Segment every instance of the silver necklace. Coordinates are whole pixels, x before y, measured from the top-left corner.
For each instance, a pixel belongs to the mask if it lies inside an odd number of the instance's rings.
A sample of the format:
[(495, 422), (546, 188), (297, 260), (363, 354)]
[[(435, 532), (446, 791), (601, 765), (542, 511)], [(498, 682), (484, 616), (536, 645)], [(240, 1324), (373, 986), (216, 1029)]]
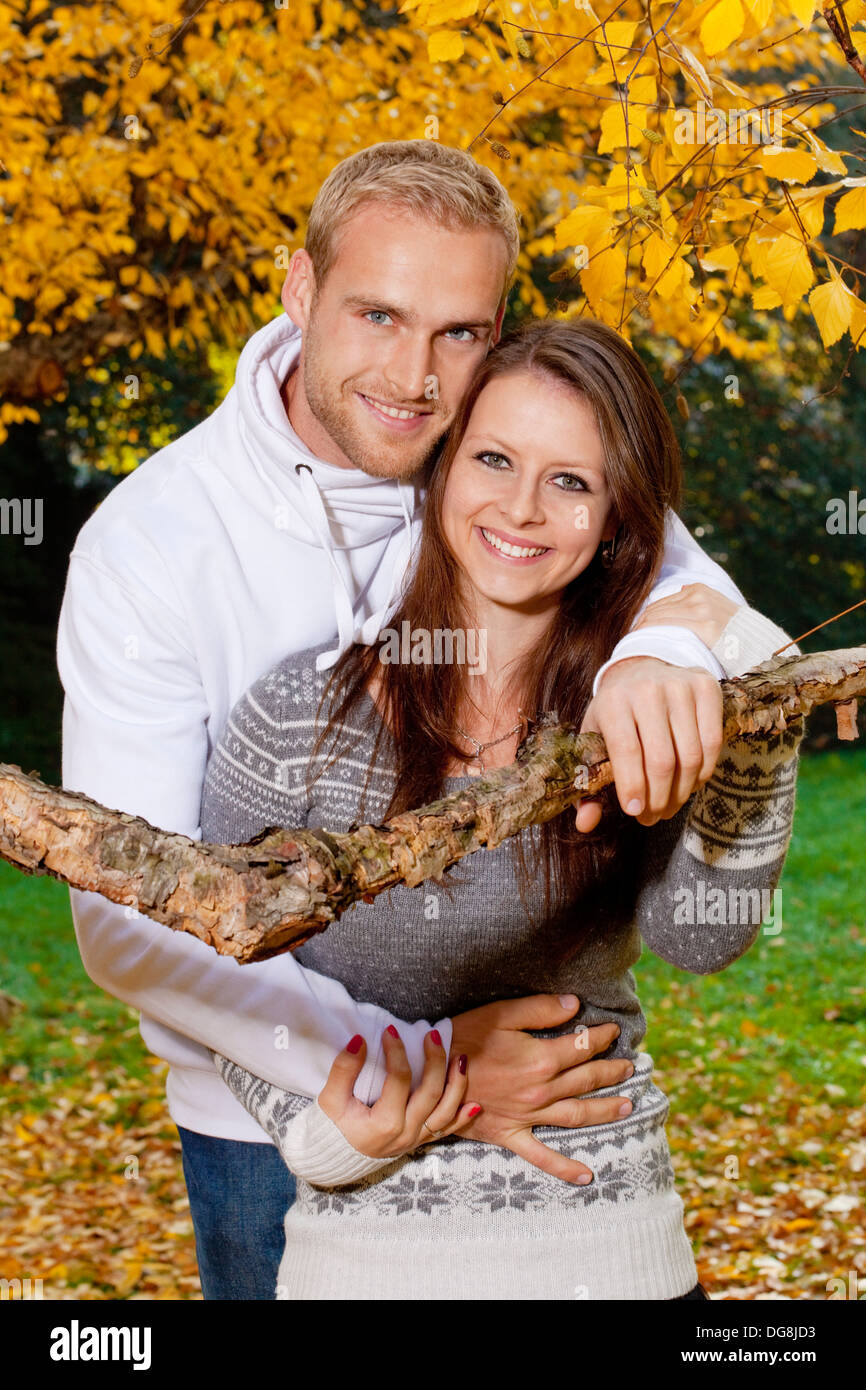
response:
[(497, 739), (482, 743), (473, 736), (468, 734), (455, 724), (456, 732), (467, 741), (475, 744), (476, 752), (463, 759), (464, 765), (468, 765), (469, 762), (478, 761), (480, 774), (483, 774), (486, 770), (481, 754), (488, 749), (501, 743), (519, 731), (527, 718), (519, 711), (522, 717), (515, 726)]

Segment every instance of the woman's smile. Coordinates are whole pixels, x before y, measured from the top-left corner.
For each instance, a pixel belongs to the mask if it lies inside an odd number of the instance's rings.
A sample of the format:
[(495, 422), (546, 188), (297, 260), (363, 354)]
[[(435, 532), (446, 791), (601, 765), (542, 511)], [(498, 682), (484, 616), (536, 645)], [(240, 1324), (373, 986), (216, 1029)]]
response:
[(535, 564), (551, 551), (552, 547), (533, 545), (525, 540), (521, 541), (518, 537), (488, 527), (476, 526), (473, 529), (485, 550), (495, 556), (498, 561), (513, 565), (526, 565)]

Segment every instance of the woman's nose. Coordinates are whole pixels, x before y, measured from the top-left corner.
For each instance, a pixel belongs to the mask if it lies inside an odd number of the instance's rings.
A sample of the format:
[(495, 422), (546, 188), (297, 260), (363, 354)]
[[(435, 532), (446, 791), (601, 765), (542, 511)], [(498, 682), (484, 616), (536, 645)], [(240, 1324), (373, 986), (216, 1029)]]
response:
[(500, 500), (500, 509), (515, 527), (544, 522), (544, 512), (535, 485), (529, 482), (522, 484), (515, 484)]

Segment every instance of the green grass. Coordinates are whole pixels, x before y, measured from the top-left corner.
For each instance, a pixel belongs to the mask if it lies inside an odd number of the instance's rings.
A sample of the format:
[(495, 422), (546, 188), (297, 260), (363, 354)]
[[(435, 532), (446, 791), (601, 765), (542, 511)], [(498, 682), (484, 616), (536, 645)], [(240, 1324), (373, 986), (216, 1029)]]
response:
[(73, 928), (67, 887), (48, 877), (28, 876), (0, 861), (0, 988), (23, 1002), (24, 1009), (15, 1013), (11, 1027), (0, 1035), (0, 1080), (8, 1067), (27, 1066), (31, 1082), (52, 1081), (68, 1066), (79, 1066), (84, 1058), (105, 1062), (108, 1079), (116, 1066), (118, 1074), (145, 1076), (149, 1070), (148, 1055), (138, 1033), (137, 1012), (109, 996), (90, 981), (81, 962)]
[[(801, 765), (794, 836), (782, 881), (783, 931), (776, 937), (761, 935), (748, 955), (718, 976), (692, 977), (645, 952), (635, 971), (649, 1025), (647, 1044), (680, 1110), (697, 1112), (710, 1097), (729, 1105), (766, 1097), (779, 1073), (787, 1073), (811, 1100), (837, 1095), (824, 1086), (841, 1087), (846, 1101), (860, 1104), (866, 1096), (866, 866), (862, 847), (866, 814), (866, 749), (803, 758)], [(0, 986), (26, 1005), (1, 1038), (0, 1076), (15, 1064), (27, 1066), (30, 1081), (51, 1080), (85, 1057), (105, 1063), (106, 1075), (145, 1076), (150, 1066), (132, 1011), (91, 984), (78, 957), (66, 887), (50, 879), (29, 877), (0, 861)]]
[[(690, 1113), (712, 1097), (727, 1104), (765, 1098), (780, 1072), (787, 1072), (812, 1100), (830, 1097), (856, 1104), (866, 1099), (866, 857), (863, 850), (866, 815), (866, 749), (803, 758), (800, 765), (794, 833), (782, 879), (782, 931), (776, 936), (761, 934), (752, 949), (729, 969), (715, 976), (693, 977), (645, 952), (636, 968), (639, 993), (649, 1022), (647, 1046), (661, 1072), (690, 1072), (676, 1099)], [(693, 1064), (702, 1054), (713, 1085)], [(823, 1090), (828, 1085), (842, 1088), (845, 1097)]]

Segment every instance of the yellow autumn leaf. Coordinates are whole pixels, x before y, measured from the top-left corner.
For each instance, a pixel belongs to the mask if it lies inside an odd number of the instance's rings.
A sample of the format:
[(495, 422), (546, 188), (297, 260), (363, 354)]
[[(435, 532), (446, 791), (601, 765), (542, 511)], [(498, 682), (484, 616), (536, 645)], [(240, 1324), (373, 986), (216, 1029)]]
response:
[(762, 27), (768, 22), (772, 9), (772, 0), (747, 0), (748, 6), (757, 24)]
[(642, 266), (648, 279), (654, 281), (667, 270), (675, 256), (675, 244), (669, 246), (662, 236), (654, 232), (647, 238), (642, 259)]
[(606, 297), (621, 290), (625, 280), (626, 264), (624, 255), (618, 246), (600, 252), (591, 259), (588, 266), (581, 271), (581, 285), (594, 313), (598, 313)]
[(620, 100), (615, 99), (603, 112), (600, 124), (600, 136), (596, 151), (600, 154), (605, 153), (628, 144), (637, 145), (641, 139), (640, 127), (633, 111), (629, 110), (629, 128), (627, 133), (626, 128), (624, 107)]
[(700, 258), (700, 265), (707, 270), (722, 270), (732, 272), (736, 269), (740, 261), (740, 254), (738, 248), (732, 243), (711, 248)]
[(790, 11), (796, 20), (805, 28), (811, 24), (815, 9), (815, 0), (788, 0)]
[(757, 310), (769, 310), (780, 306), (782, 302), (781, 298), (776, 291), (766, 286), (762, 286), (755, 290), (752, 296), (753, 307)]
[(636, 27), (636, 23), (632, 21), (611, 21), (603, 25), (603, 38), (596, 40), (596, 47), (600, 57), (612, 59), (615, 64), (620, 63), (630, 58), (629, 52)]
[(460, 58), (464, 52), (464, 43), (462, 37), (453, 31), (443, 30), (431, 35), (428, 41), (428, 56), (431, 63), (446, 61), (453, 61)]
[(603, 208), (592, 206), (578, 206), (556, 226), (554, 242), (556, 249), (575, 246), (586, 246), (591, 254), (594, 250), (602, 248), (609, 238), (613, 224), (609, 213)]
[(849, 329), (852, 341), (858, 350), (866, 347), (866, 303), (852, 295), (852, 314)]
[(825, 173), (845, 175), (848, 170), (841, 153), (825, 148), (820, 148), (816, 155), (818, 166)]
[(768, 248), (763, 265), (763, 276), (767, 282), (780, 296), (785, 307), (795, 306), (812, 284), (814, 279), (813, 269), (805, 245), (795, 237), (788, 235), (779, 238)]
[(866, 185), (852, 188), (841, 197), (836, 205), (835, 211), (834, 234), (853, 229), (861, 229), (866, 227)]
[(818, 166), (816, 156), (806, 151), (773, 145), (762, 149), (760, 158), (761, 166), (768, 175), (786, 182), (806, 183), (815, 173)]
[(845, 285), (840, 276), (834, 275), (829, 281), (816, 287), (809, 296), (809, 303), (819, 329), (824, 347), (827, 348), (837, 341), (848, 328), (852, 317), (854, 298)]
[(701, 25), (700, 38), (705, 52), (712, 56), (729, 47), (741, 35), (745, 22), (745, 13), (739, 0), (722, 0), (706, 15)]

